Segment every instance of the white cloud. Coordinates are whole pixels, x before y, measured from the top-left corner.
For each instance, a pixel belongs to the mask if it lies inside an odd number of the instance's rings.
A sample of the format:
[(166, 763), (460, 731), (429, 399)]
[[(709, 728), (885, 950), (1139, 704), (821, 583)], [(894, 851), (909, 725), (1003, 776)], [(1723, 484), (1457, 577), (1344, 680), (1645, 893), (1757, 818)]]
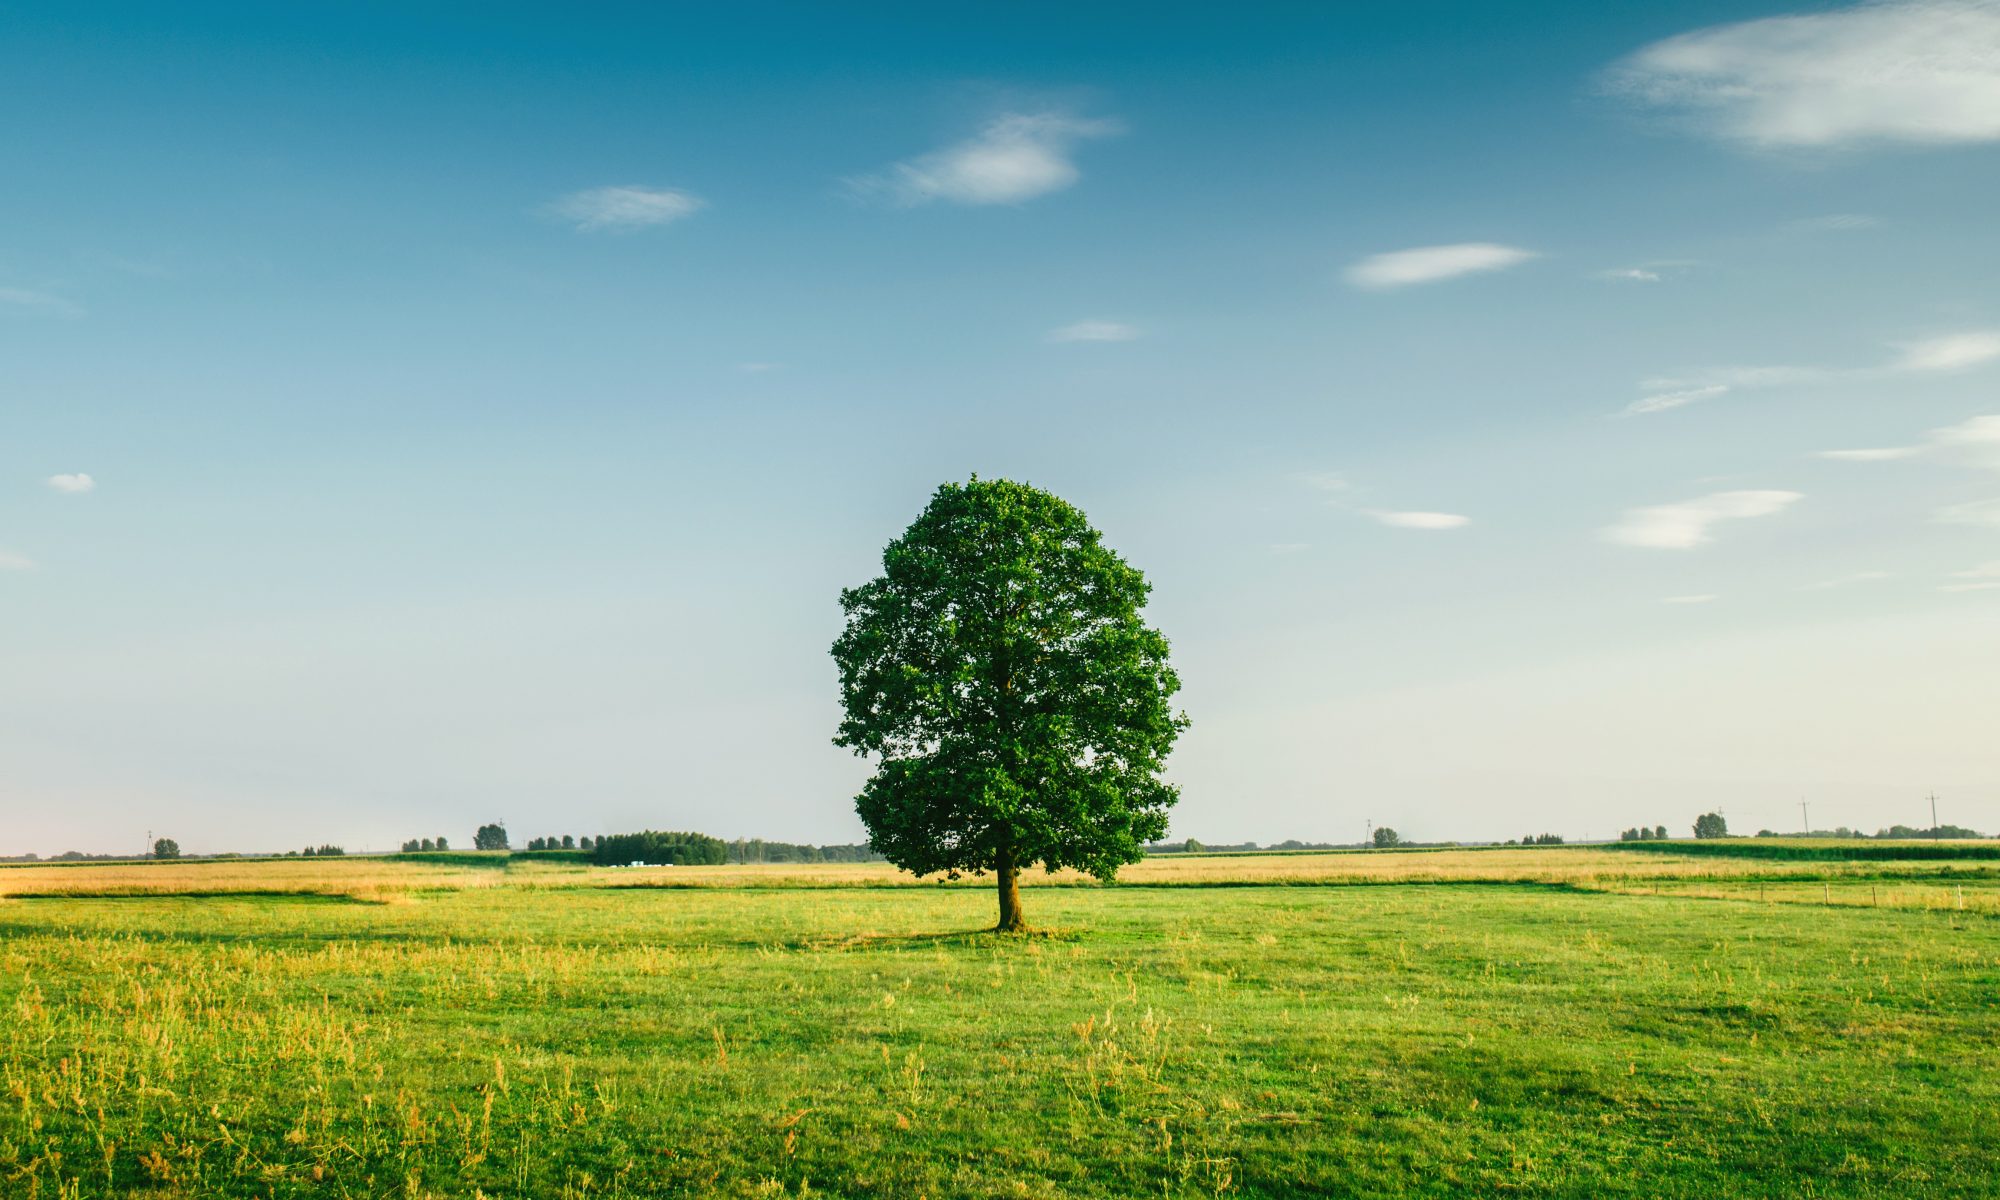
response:
[(1804, 233), (1837, 232), (1849, 232), (1876, 227), (1882, 224), (1878, 218), (1863, 214), (1844, 213), (1805, 218), (1787, 223), (1786, 228), (1792, 231)]
[(1719, 595), (1712, 593), (1704, 593), (1664, 597), (1661, 602), (1666, 604), (1679, 605), (1694, 605), (1710, 603), (1718, 599)]
[(1093, 342), (1119, 342), (1135, 340), (1144, 335), (1139, 328), (1128, 323), (1100, 320), (1083, 320), (1052, 330), (1047, 336), (1048, 341), (1058, 343)]
[(1345, 476), (1337, 472), (1302, 473), (1298, 478), (1307, 486), (1319, 491), (1333, 493), (1345, 492), (1351, 490), (1352, 484)]
[(1893, 578), (1893, 574), (1885, 571), (1872, 570), (1857, 572), (1820, 581), (1802, 586), (1799, 590), (1808, 591), (1829, 590), (1849, 586), (1854, 584), (1884, 580)]
[(1068, 188), (1081, 177), (1072, 157), (1078, 143), (1123, 132), (1122, 123), (1109, 119), (1086, 119), (1051, 110), (1037, 113), (1008, 113), (990, 120), (976, 136), (955, 145), (894, 165), (887, 173), (848, 181), (861, 194), (886, 193), (901, 203), (912, 205), (938, 200), (977, 205), (1014, 204)]
[(552, 203), (548, 210), (551, 215), (571, 223), (581, 232), (626, 232), (669, 223), (688, 217), (705, 205), (699, 197), (676, 189), (628, 185), (602, 187), (575, 192)]
[(1922, 452), (1921, 447), (1880, 447), (1822, 451), (1816, 456), (1825, 459), (1845, 461), (1885, 461), (1902, 459), (1916, 456)]
[(1960, 333), (1899, 345), (1902, 354), (1890, 369), (1898, 371), (1921, 372), (1958, 370), (2000, 358), (2000, 330)]
[(1682, 549), (1703, 545), (1712, 540), (1710, 527), (1718, 522), (1771, 515), (1780, 512), (1803, 497), (1800, 493), (1777, 490), (1745, 490), (1716, 493), (1675, 504), (1630, 509), (1621, 521), (1603, 531), (1603, 536), (1611, 542), (1638, 547)]
[(59, 296), (31, 289), (0, 287), (0, 307), (51, 316), (76, 317), (83, 315), (84, 310), (80, 305)]
[(0, 570), (28, 570), (33, 569), (35, 565), (33, 561), (23, 556), (0, 548)]
[(1716, 383), (1654, 393), (1635, 401), (1624, 410), (1625, 414), (1634, 415), (1663, 411), (1725, 394), (1730, 391), (1729, 385)]
[(2000, 561), (1993, 561), (1969, 569), (1953, 572), (1951, 578), (1962, 581), (1940, 585), (1939, 590), (1947, 592), (1963, 592), (2000, 589)]
[(2000, 358), (2000, 330), (1981, 330), (1956, 333), (1896, 344), (1897, 356), (1882, 366), (1855, 368), (1824, 368), (1789, 365), (1716, 367), (1691, 377), (1652, 378), (1639, 384), (1648, 394), (1625, 408), (1627, 415), (1664, 411), (1696, 400), (1710, 398), (1731, 390), (1748, 390), (1889, 378), (1901, 375), (1940, 373), (1971, 368)]
[(1931, 430), (1920, 444), (1908, 446), (1822, 451), (1818, 457), (1846, 461), (1884, 461), (1933, 456), (1983, 469), (2000, 470), (2000, 413), (1973, 417), (1959, 424)]
[(1599, 273), (1599, 278), (1615, 281), (1623, 281), (1647, 283), (1656, 283), (1661, 281), (1662, 277), (1657, 271), (1636, 267), (1607, 270)]
[(1950, 144), (2000, 140), (2000, 3), (1995, 0), (1880, 0), (1830, 12), (1776, 17), (1696, 30), (1647, 46), (1613, 67), (1607, 79), (1612, 89), (1638, 101), (1692, 118), (1697, 127), (1718, 137), (1756, 147), (1828, 147), (1872, 143)]
[(1382, 524), (1390, 527), (1437, 531), (1461, 528), (1470, 523), (1470, 518), (1463, 515), (1443, 512), (1367, 510), (1367, 514)]
[(2000, 527), (2000, 498), (1982, 500), (1938, 508), (1933, 514), (1933, 520), (1942, 523)]
[(1535, 251), (1491, 243), (1461, 243), (1415, 248), (1379, 254), (1358, 261), (1347, 268), (1346, 277), (1354, 286), (1370, 289), (1384, 289), (1438, 281), (1470, 274), (1504, 269), (1538, 257)]
[(78, 494), (90, 492), (95, 489), (96, 483), (93, 477), (85, 473), (51, 475), (46, 481), (47, 485), (54, 490), (68, 494)]

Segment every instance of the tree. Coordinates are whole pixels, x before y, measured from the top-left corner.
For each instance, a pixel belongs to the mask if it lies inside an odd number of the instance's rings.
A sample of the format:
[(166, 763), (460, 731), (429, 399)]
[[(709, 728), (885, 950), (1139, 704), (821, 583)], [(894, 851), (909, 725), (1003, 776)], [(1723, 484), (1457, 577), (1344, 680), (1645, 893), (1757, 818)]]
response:
[(1193, 838), (1189, 838), (1184, 841), (1183, 852), (1190, 854), (1199, 854), (1205, 851), (1204, 844), (1198, 840)]
[(1374, 828), (1372, 836), (1373, 845), (1378, 848), (1392, 848), (1402, 844), (1402, 840), (1399, 834), (1392, 828), (1385, 826)]
[(577, 848), (577, 843), (574, 835), (563, 835), (561, 839), (561, 848), (567, 850)]
[(833, 646), (845, 714), (834, 743), (879, 760), (856, 805), (876, 851), (915, 874), (993, 872), (997, 881), (1000, 932), (1026, 929), (1017, 884), (1022, 867), (1076, 868), (1106, 880), (1142, 854), (1142, 843), (1162, 837), (1179, 790), (1159, 778), (1165, 758), (1188, 721), (1169, 706), (1180, 682), (1168, 663), (1168, 642), (1141, 619), (1149, 587), (1141, 573), (1108, 548), (1080, 510), (1050, 493), (1020, 483), (974, 479), (940, 486), (919, 518), (884, 551), (882, 576), (840, 595), (847, 626)]
[(152, 852), (152, 857), (156, 859), (178, 859), (181, 855), (181, 850), (176, 841), (170, 838), (160, 838), (153, 843)]
[(443, 836), (439, 836), (435, 841), (435, 850), (440, 851), (447, 851), (449, 848), (447, 838)]
[(475, 834), (473, 849), (483, 851), (508, 849), (508, 839), (504, 824), (493, 823), (480, 826)]
[(1727, 824), (1720, 812), (1710, 812), (1698, 816), (1693, 825), (1694, 836), (1699, 839), (1719, 838), (1727, 836)]
[(592, 837), (585, 835), (579, 841), (579, 849), (586, 851), (590, 851), (594, 849), (594, 845)]
[(1656, 827), (1653, 835), (1656, 840), (1668, 840), (1669, 836), (1667, 826), (1663, 824)]

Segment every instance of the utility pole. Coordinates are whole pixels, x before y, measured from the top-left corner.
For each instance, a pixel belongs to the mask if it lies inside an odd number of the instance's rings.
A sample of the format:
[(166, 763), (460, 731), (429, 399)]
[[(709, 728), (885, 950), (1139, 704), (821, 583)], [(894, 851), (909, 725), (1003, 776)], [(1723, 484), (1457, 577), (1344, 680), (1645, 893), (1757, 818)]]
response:
[(1939, 825), (1937, 815), (1936, 804), (1937, 798), (1933, 789), (1929, 795), (1932, 817), (1932, 824), (1931, 828), (1934, 840), (1938, 835)]
[(1363, 847), (1365, 848), (1372, 844), (1372, 818), (1365, 819), (1365, 833)]
[(1808, 805), (1807, 801), (1802, 798), (1800, 805), (1802, 813), (1803, 832), (1810, 835), (1811, 829), (1809, 815)]

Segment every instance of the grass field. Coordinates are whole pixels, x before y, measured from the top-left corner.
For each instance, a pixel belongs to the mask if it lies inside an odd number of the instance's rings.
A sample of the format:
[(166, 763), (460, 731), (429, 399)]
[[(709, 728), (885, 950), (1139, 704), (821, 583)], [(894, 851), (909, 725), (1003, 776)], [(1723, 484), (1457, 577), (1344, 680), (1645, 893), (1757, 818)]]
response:
[(1025, 894), (1035, 938), (970, 932), (993, 920), (984, 886), (921, 884), (874, 865), (601, 870), (563, 864), (399, 862), (379, 859), (0, 868), (0, 1194), (7, 1197), (1188, 1196), (2000, 1196), (2000, 863), (1974, 860), (1838, 861), (1559, 849), (1150, 859), (1115, 887), (1035, 885)]

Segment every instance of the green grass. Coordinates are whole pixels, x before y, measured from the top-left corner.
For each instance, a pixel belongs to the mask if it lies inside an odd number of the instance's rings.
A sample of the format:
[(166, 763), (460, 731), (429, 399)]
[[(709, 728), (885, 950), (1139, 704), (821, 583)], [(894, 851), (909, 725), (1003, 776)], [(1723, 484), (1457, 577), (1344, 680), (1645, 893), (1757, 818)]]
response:
[(12, 1197), (1156, 1196), (1980, 1196), (2000, 1194), (2000, 919), (1953, 909), (1836, 907), (1496, 884), (1297, 887), (1029, 889), (1029, 916), (1054, 932), (1026, 939), (965, 932), (991, 920), (986, 893), (957, 889), (496, 889), (426, 892), (386, 905), (325, 896), (64, 898), (0, 900), (0, 1195)]
[(1608, 842), (1605, 847), (1631, 851), (1703, 856), (1781, 860), (1856, 861), (2000, 860), (2000, 844), (1992, 841), (1942, 840), (1929, 842), (1907, 841), (1880, 842), (1861, 840), (1757, 838), (1730, 838), (1663, 841)]

